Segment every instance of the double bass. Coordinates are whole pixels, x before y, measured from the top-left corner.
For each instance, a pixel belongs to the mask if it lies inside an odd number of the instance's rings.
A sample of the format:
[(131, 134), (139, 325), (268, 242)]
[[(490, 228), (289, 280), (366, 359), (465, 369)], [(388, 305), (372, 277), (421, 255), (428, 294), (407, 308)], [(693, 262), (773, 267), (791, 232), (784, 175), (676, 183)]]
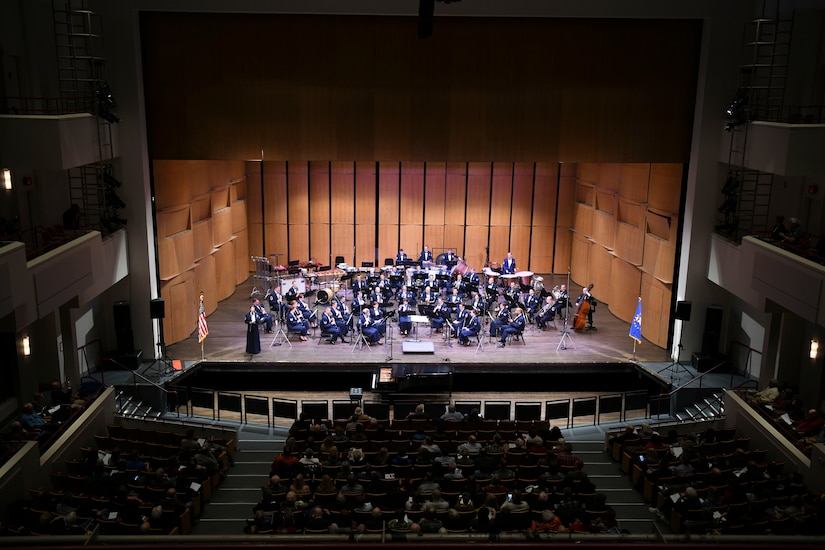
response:
[(574, 330), (579, 331), (585, 329), (590, 311), (592, 306), (591, 302), (592, 298), (589, 292), (594, 288), (594, 283), (591, 283), (581, 297), (577, 305), (577, 310), (574, 319)]

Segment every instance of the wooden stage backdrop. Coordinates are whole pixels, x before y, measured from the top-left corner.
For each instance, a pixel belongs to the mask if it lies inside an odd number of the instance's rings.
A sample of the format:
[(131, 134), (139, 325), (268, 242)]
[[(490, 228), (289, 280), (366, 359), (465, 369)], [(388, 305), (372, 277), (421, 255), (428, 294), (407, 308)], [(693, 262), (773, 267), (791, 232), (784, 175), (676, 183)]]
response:
[(178, 342), (190, 335), (199, 292), (204, 291), (207, 314), (254, 270), (250, 255), (282, 261), (314, 259), (329, 266), (337, 255), (356, 266), (366, 261), (381, 265), (402, 246), (414, 257), (425, 243), (437, 253), (451, 247), (480, 272), (489, 246), (491, 260), (499, 261), (512, 250), (520, 269), (542, 274), (571, 272), (573, 281), (595, 283), (594, 295), (622, 320), (630, 321), (635, 311), (637, 296), (642, 296), (645, 307), (645, 338), (662, 347), (667, 344), (670, 315), (682, 166), (669, 164), (599, 164), (559, 165), (516, 163), (396, 163), (185, 161), (154, 161), (161, 293), (169, 306), (163, 332), (168, 343)]

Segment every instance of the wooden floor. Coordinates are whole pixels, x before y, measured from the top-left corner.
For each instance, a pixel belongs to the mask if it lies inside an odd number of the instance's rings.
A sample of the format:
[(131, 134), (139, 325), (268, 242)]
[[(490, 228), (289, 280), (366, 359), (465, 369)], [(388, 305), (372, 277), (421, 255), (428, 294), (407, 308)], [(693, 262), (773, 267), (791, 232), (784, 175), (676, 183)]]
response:
[[(208, 362), (297, 363), (342, 364), (375, 364), (397, 361), (418, 364), (453, 363), (487, 364), (491, 367), (546, 364), (557, 365), (623, 363), (635, 360), (639, 362), (669, 362), (668, 351), (646, 341), (637, 345), (634, 353), (634, 341), (628, 336), (629, 324), (614, 317), (605, 304), (599, 304), (594, 315), (594, 325), (598, 330), (576, 332), (571, 329), (562, 343), (562, 323), (558, 320), (556, 327), (542, 331), (531, 325), (524, 331), (525, 343), (518, 342), (503, 348), (496, 347), (497, 341), (484, 338), (484, 347), (477, 351), (476, 346), (462, 347), (454, 340), (450, 346), (440, 334), (431, 334), (429, 327), (420, 327), (419, 340), (433, 343), (434, 352), (427, 354), (403, 353), (403, 343), (412, 341), (413, 337), (400, 337), (396, 322), (392, 322), (392, 336), (382, 345), (357, 349), (350, 345), (339, 343), (333, 346), (314, 337), (305, 342), (293, 340), (291, 345), (270, 346), (274, 336), (261, 332), (261, 354), (253, 355), (245, 354), (246, 326), (243, 321), (251, 302), (250, 298), (254, 285), (251, 277), (247, 282), (239, 285), (233, 295), (219, 303), (217, 310), (208, 317), (209, 334), (201, 348), (195, 332), (187, 339), (167, 347), (167, 357), (188, 363), (202, 359)], [(567, 282), (560, 277), (544, 276), (547, 288)], [(315, 306), (315, 296), (309, 298), (310, 308)], [(192, 327), (196, 327), (196, 318), (193, 310)], [(579, 285), (571, 284), (574, 290)]]

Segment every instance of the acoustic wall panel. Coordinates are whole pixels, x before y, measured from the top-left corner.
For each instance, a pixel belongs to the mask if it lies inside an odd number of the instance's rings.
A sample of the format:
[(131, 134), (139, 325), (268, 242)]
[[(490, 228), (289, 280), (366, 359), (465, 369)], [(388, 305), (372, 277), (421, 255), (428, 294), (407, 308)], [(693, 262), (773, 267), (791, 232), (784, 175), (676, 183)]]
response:
[[(467, 225), (488, 225), (490, 220), (491, 194), (491, 167), (490, 163), (484, 163), (472, 162), (468, 164), (466, 211), (465, 213)], [(451, 224), (451, 219), (446, 222)]]
[(641, 271), (631, 264), (619, 258), (614, 257), (611, 268), (611, 282), (606, 300), (609, 305), (609, 309), (616, 317), (627, 322), (631, 321), (635, 311), (641, 286)]
[(653, 163), (650, 169), (650, 179), (649, 192), (647, 201), (649, 206), (653, 209), (674, 214), (679, 212), (683, 172), (683, 165), (672, 163)]
[(235, 249), (233, 241), (229, 241), (216, 250), (213, 255), (215, 262), (216, 296), (218, 300), (222, 300), (232, 295), (235, 289), (235, 272), (234, 268), (235, 256)]
[(333, 162), (331, 165), (331, 216), (330, 220), (332, 224), (352, 224), (355, 220), (355, 163), (351, 162)]
[(650, 178), (650, 163), (626, 163), (621, 165), (621, 180), (620, 195), (624, 198), (638, 202), (646, 202), (648, 197), (648, 189)]
[(642, 290), (641, 290), (643, 313), (642, 334), (645, 339), (660, 347), (667, 347), (668, 337), (672, 291), (670, 286), (654, 278), (645, 272), (642, 276)]
[(472, 222), (467, 219), (468, 210), (468, 206), (466, 201), (468, 188), (467, 184), (468, 172), (468, 163), (448, 162), (446, 167), (445, 194), (445, 219), (444, 223), (452, 225), (461, 224), (477, 225), (482, 224), (486, 225), (488, 221), (487, 217), (479, 218), (482, 221)]
[(426, 175), (424, 183), (424, 195), (423, 199), (424, 217), (424, 222), (425, 226), (442, 226), (445, 222), (446, 200), (445, 196), (446, 190), (446, 163), (440, 162), (428, 162), (426, 165)]
[[(575, 231), (572, 235), (570, 268), (571, 278), (576, 281), (588, 281), (591, 279), (590, 270), (590, 249), (592, 242), (585, 236)], [(557, 272), (565, 272), (567, 269), (557, 267)]]
[(513, 167), (512, 163), (493, 163), (492, 174), (491, 192), (489, 210), (490, 214), (489, 223), (494, 226), (510, 225), (515, 222), (511, 216), (512, 210), (513, 186)]
[(330, 190), (331, 182), (330, 163), (326, 162), (309, 162), (309, 219), (310, 223), (329, 223), (330, 219)]
[(424, 200), (425, 182), (425, 167), (423, 162), (404, 162), (401, 166), (400, 201), (400, 225), (423, 225), (425, 206)]
[[(516, 163), (514, 166), (511, 221), (512, 225), (533, 226), (537, 221), (533, 219), (534, 205), (534, 163)], [(552, 183), (553, 190), (556, 187), (555, 182)], [(555, 197), (554, 193), (550, 196)]]
[[(309, 172), (307, 162), (290, 162), (287, 166), (286, 204), (288, 213), (288, 220), (289, 224), (306, 224), (309, 220)], [(283, 200), (284, 196), (279, 198)]]

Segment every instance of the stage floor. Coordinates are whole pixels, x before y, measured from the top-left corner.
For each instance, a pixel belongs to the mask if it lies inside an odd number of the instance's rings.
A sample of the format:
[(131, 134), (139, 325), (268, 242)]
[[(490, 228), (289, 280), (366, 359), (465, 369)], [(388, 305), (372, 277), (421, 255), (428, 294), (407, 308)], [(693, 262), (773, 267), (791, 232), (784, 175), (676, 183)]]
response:
[[(220, 302), (215, 312), (208, 316), (209, 335), (204, 341), (202, 350), (195, 331), (187, 339), (167, 347), (167, 356), (187, 363), (203, 359), (207, 362), (219, 362), (347, 364), (375, 364), (393, 361), (417, 364), (452, 363), (496, 366), (543, 365), (601, 364), (634, 362), (665, 363), (670, 361), (668, 351), (647, 342), (637, 344), (634, 357), (634, 341), (628, 336), (630, 324), (615, 318), (604, 303), (597, 306), (593, 320), (597, 330), (577, 332), (570, 329), (562, 347), (562, 321), (556, 321), (556, 329), (550, 327), (544, 332), (529, 324), (524, 333), (524, 343), (517, 342), (498, 349), (496, 339), (483, 338), (483, 350), (474, 346), (462, 347), (453, 339), (449, 345), (440, 334), (431, 334), (429, 327), (422, 325), (419, 329), (419, 341), (432, 344), (433, 353), (403, 353), (403, 343), (415, 341), (412, 337), (400, 337), (396, 322), (391, 323), (393, 337), (385, 340), (383, 345), (355, 349), (352, 344), (317, 342), (321, 329), (316, 329), (314, 337), (305, 342), (293, 340), (291, 345), (270, 346), (275, 336), (261, 331), (261, 354), (253, 355), (245, 354), (246, 330), (243, 317), (248, 310), (255, 281), (251, 278), (237, 287), (232, 296)], [(566, 282), (566, 277), (544, 276), (547, 288)], [(578, 295), (579, 285), (572, 284), (574, 295)], [(315, 296), (309, 298), (310, 307), (315, 307)], [(197, 323), (193, 312), (193, 329)], [(263, 301), (263, 291), (258, 297)]]

